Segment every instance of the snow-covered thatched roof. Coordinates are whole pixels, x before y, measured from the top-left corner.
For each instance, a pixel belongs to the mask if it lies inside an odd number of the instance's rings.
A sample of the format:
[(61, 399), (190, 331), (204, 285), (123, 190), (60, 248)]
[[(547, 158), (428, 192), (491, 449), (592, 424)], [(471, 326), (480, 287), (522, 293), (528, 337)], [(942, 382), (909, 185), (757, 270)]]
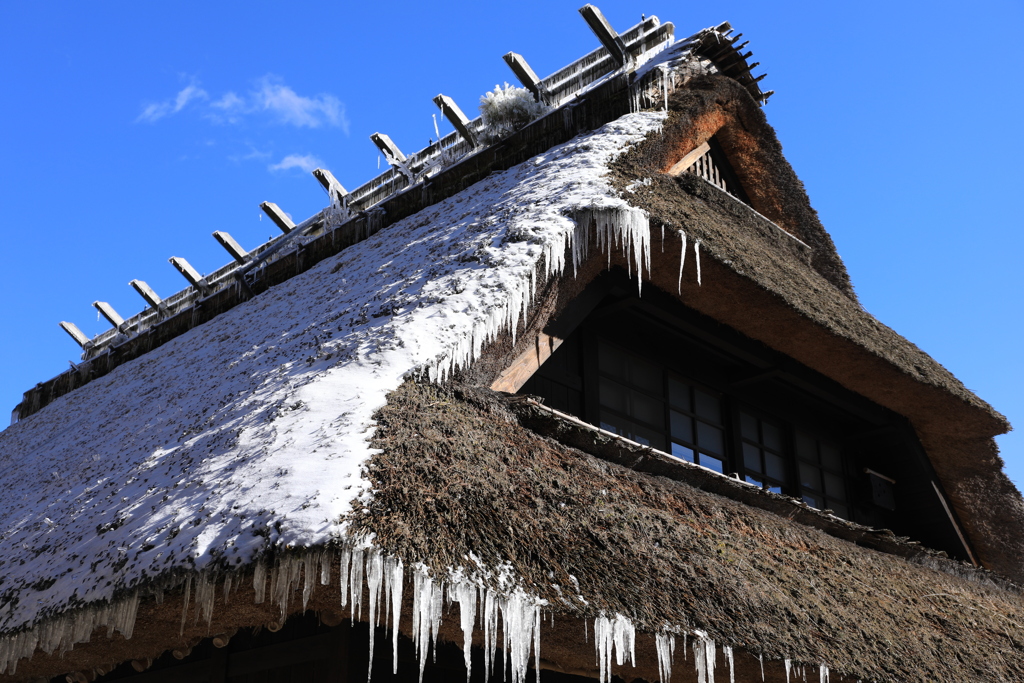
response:
[[(0, 496), (0, 518), (5, 519), (0, 552), (0, 631), (20, 630), (71, 608), (104, 602), (163, 576), (188, 571), (245, 565), (272, 549), (323, 545), (343, 539), (352, 500), (370, 495), (362, 469), (371, 454), (372, 415), (407, 375), (423, 372), (436, 379), (471, 361), (497, 332), (514, 328), (530, 301), (536, 274), (561, 273), (577, 227), (570, 215), (583, 207), (634, 211), (614, 195), (604, 178), (609, 160), (659, 126), (664, 112), (632, 114), (504, 173), (497, 173), (455, 196), (394, 225), (363, 242), (69, 394), (0, 433), (0, 452), (6, 474)], [(614, 234), (615, 241), (642, 260), (648, 234)]]
[[(542, 608), (595, 622), (606, 677), (614, 640), (619, 654), (636, 627), (657, 632), (657, 662), (663, 665), (672, 635), (692, 634), (713, 657), (715, 638), (752, 652), (821, 662), (831, 658), (808, 621), (771, 648), (750, 620), (730, 630), (726, 617), (741, 619), (724, 599), (704, 610), (702, 592), (603, 579), (596, 568), (615, 561), (627, 574), (647, 550), (607, 549), (625, 537), (598, 529), (574, 569), (553, 588), (543, 573), (566, 558), (550, 546), (559, 535), (541, 518), (522, 521), (538, 534), (517, 540), (511, 522), (537, 509), (513, 494), (487, 493), (497, 513), (491, 524), (460, 530), (482, 501), (450, 494), (467, 480), (477, 449), (482, 463), (506, 440), (509, 460), (493, 464), (513, 489), (531, 478), (522, 444), (532, 444), (559, 467), (569, 460), (607, 488), (580, 481), (578, 494), (610, 495), (623, 505), (600, 512), (619, 530), (654, 517), (681, 534), (698, 518), (713, 524), (731, 553), (753, 551), (759, 525), (764, 537), (810, 547), (821, 563), (847, 556), (881, 571), (899, 571), (900, 584), (921, 589), (931, 578), (969, 602), (997, 604), (991, 623), (1009, 620), (1019, 595), (988, 581), (959, 580), (825, 535), (780, 517), (622, 471), (532, 433), (496, 399), (469, 399), (450, 391), (428, 402), (426, 385), (448, 379), (485, 386), (524, 349), (523, 329), (535, 331), (597, 272), (617, 265), (642, 288), (655, 287), (911, 420), (947, 485), (955, 485), (965, 457), (982, 452), (1006, 422), (925, 354), (861, 310), (843, 267), (749, 91), (757, 84), (735, 85), (683, 40), (641, 69), (602, 76), (586, 96), (383, 202), (339, 229), (344, 243), (328, 254), (329, 233), (305, 243), (319, 260), (311, 268), (297, 256), (268, 264), (251, 297), (222, 290), (224, 304), (197, 326), (172, 317), (131, 342), (120, 359), (106, 353), (103, 372), (70, 374), (0, 437), (0, 641), (0, 674), (39, 650), (54, 657), (37, 669), (49, 676), (64, 652), (84, 668), (110, 653), (77, 645), (105, 625), (158, 654), (189, 634), (253, 624), (255, 619), (286, 618), (300, 588), (302, 606), (360, 602), (366, 585), (371, 621), (389, 600), (394, 630), (403, 611), (403, 576), (412, 578), (417, 640), (437, 632), (442, 593), (469, 610), (486, 592), (489, 625), (499, 610), (516, 683), (525, 675)], [(694, 178), (660, 177), (664, 159), (718, 131), (753, 184), (754, 209)], [(989, 459), (971, 468), (968, 485), (953, 492), (969, 534), (990, 565), (1013, 577), (1020, 534), (993, 532), (993, 514), (963, 505), (972, 487), (1001, 482), (997, 462)], [(659, 576), (681, 562), (705, 568), (707, 589), (742, 598), (736, 569), (722, 566), (696, 531), (687, 549), (665, 550)], [(791, 590), (810, 590), (809, 564), (761, 552), (759, 569), (784, 574)], [(857, 666), (855, 638), (830, 660), (861, 676), (896, 676), (901, 653), (888, 652), (883, 666)], [(925, 629), (930, 611), (869, 626), (873, 638), (913, 640), (901, 624)], [(867, 576), (824, 566), (822, 582), (831, 590)], [(270, 605), (243, 614), (224, 610), (229, 596), (262, 604), (270, 576)], [(1004, 519), (1024, 519), (1020, 498), (1000, 489)], [(763, 610), (764, 619), (785, 618), (797, 605), (786, 599)], [(841, 604), (851, 614), (882, 585), (870, 587)], [(161, 627), (132, 635), (140, 610)], [(1005, 642), (973, 630), (969, 637), (994, 648)], [(1019, 657), (990, 670), (1020, 673)], [(951, 422), (960, 425), (959, 440), (943, 442)], [(509, 537), (471, 543), (472, 534), (505, 534)], [(447, 420), (442, 430), (424, 431), (424, 420)], [(935, 669), (950, 681), (967, 668)], [(406, 457), (423, 445), (422, 469)], [(825, 598), (813, 608), (829, 627)], [(444, 534), (428, 532), (435, 519), (447, 524)], [(641, 533), (644, 549), (663, 541)], [(941, 656), (938, 646), (912, 662)]]

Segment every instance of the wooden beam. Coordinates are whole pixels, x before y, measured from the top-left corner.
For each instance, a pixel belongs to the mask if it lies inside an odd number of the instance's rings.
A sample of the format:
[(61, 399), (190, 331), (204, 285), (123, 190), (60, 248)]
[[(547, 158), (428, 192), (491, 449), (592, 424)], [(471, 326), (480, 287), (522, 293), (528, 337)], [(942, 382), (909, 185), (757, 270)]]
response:
[(219, 231), (214, 231), (211, 235), (225, 248), (235, 261), (242, 265), (247, 262), (248, 252), (241, 247), (227, 232)]
[(397, 163), (405, 163), (406, 157), (386, 134), (374, 133), (370, 137), (374, 143), (387, 158), (389, 164), (394, 165)]
[(490, 388), (495, 391), (501, 391), (511, 393), (517, 392), (565, 340), (541, 332), (536, 338), (534, 343), (506, 368), (492, 384)]
[(112, 326), (121, 331), (125, 321), (108, 302), (94, 301), (92, 304), (98, 311)]
[(279, 206), (272, 202), (263, 202), (259, 206), (279, 228), (283, 233), (287, 234), (296, 227), (295, 223), (281, 210)]
[(503, 59), (513, 72), (522, 85), (532, 92), (536, 101), (543, 102), (543, 95), (541, 91), (541, 80), (532, 69), (521, 55), (513, 52), (509, 52), (503, 56)]
[(154, 311), (162, 314), (164, 310), (163, 303), (159, 296), (143, 281), (135, 279), (129, 283), (135, 290), (147, 303)]
[(183, 258), (179, 257), (171, 257), (169, 261), (185, 278), (189, 283), (201, 292), (204, 296), (209, 293), (210, 288), (205, 278)]
[(86, 349), (92, 346), (92, 342), (76, 325), (70, 322), (62, 321), (59, 324), (62, 329), (77, 343), (84, 349)]
[(679, 161), (674, 164), (668, 171), (668, 175), (677, 176), (684, 172), (693, 165), (696, 161), (710, 150), (709, 142), (704, 142), (698, 147), (687, 154)]
[(591, 29), (619, 66), (624, 66), (629, 59), (629, 55), (623, 40), (611, 26), (598, 8), (590, 4), (588, 4), (578, 10)]
[(311, 172), (328, 193), (333, 193), (339, 200), (345, 198), (349, 193), (337, 180), (328, 169), (317, 168)]
[(432, 99), (445, 117), (459, 133), (471, 146), (475, 148), (477, 144), (475, 138), (469, 128), (469, 120), (457, 105), (451, 97), (439, 94)]

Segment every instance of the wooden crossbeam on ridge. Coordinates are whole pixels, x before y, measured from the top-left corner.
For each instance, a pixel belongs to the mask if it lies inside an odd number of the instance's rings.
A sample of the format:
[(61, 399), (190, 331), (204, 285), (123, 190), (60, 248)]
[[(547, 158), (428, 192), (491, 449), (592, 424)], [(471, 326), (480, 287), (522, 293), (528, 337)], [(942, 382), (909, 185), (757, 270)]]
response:
[(89, 348), (92, 344), (91, 340), (73, 323), (64, 321), (59, 322), (59, 326), (77, 343), (84, 349)]
[(119, 331), (123, 331), (122, 328), (125, 322), (124, 320), (109, 303), (100, 301), (94, 301), (92, 305), (109, 323)]
[(136, 279), (132, 279), (129, 283), (135, 290), (147, 303), (155, 312), (162, 314), (164, 310), (162, 299), (143, 281)]
[(611, 26), (599, 9), (593, 5), (588, 4), (578, 10), (592, 30), (620, 67), (626, 64), (629, 59), (629, 55), (623, 40)]
[(311, 172), (325, 190), (337, 197), (340, 201), (349, 195), (348, 191), (337, 180), (328, 169), (317, 168)]
[(296, 227), (296, 224), (281, 210), (279, 206), (272, 202), (264, 202), (259, 205), (262, 211), (272, 220), (283, 233), (287, 234)]
[(524, 57), (514, 52), (509, 52), (503, 56), (503, 59), (510, 68), (523, 86), (530, 90), (537, 102), (543, 102), (543, 94), (541, 86), (541, 80), (532, 69), (526, 61)]
[(433, 102), (438, 106), (444, 116), (459, 133), (474, 149), (477, 145), (475, 138), (469, 128), (469, 120), (461, 110), (452, 98), (442, 94), (439, 94), (433, 98)]
[(237, 262), (243, 266), (246, 262), (249, 253), (236, 242), (227, 232), (221, 231), (215, 231), (211, 234), (231, 256)]

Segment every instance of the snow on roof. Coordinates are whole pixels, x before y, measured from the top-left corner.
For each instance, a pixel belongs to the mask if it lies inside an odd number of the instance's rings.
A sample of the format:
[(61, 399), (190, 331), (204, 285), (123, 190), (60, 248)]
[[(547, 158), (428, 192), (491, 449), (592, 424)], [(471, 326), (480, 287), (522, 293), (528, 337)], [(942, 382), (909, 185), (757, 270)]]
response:
[[(424, 369), (436, 378), (475, 358), (486, 341), (519, 319), (530, 299), (537, 267), (560, 273), (578, 228), (570, 216), (584, 208), (639, 213), (614, 196), (604, 177), (608, 160), (662, 124), (665, 113), (634, 113), (478, 183), (459, 194), (399, 222), (332, 258), (69, 394), (0, 433), (0, 461), (6, 474), (0, 489), (0, 632), (24, 628), (72, 607), (110, 600), (114, 595), (175, 572), (247, 564), (270, 549), (316, 546), (344, 537), (352, 500), (373, 496), (361, 469), (372, 453), (367, 441), (374, 427), (371, 415), (405, 376)], [(633, 217), (633, 234), (615, 236), (624, 249), (643, 247), (648, 229)]]

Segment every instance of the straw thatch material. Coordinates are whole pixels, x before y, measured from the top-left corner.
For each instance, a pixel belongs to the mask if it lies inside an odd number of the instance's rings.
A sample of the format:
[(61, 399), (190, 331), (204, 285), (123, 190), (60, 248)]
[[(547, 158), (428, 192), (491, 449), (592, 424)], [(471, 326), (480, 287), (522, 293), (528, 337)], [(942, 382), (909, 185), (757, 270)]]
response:
[[(377, 492), (371, 504), (354, 514), (362, 531), (376, 533), (378, 543), (391, 552), (438, 567), (467, 565), (470, 552), (492, 566), (508, 560), (531, 591), (549, 600), (555, 613), (589, 618), (601, 611), (630, 615), (645, 630), (652, 633), (667, 624), (707, 630), (721, 644), (734, 644), (774, 659), (824, 663), (848, 675), (874, 680), (1020, 680), (1024, 675), (1024, 604), (1019, 593), (974, 582), (848, 543), (780, 517), (674, 481), (634, 472), (572, 449), (523, 428), (500, 395), (477, 389), (455, 390), (407, 382), (377, 415), (379, 426), (371, 471)], [(592, 652), (582, 651), (580, 665), (592, 666)]]

